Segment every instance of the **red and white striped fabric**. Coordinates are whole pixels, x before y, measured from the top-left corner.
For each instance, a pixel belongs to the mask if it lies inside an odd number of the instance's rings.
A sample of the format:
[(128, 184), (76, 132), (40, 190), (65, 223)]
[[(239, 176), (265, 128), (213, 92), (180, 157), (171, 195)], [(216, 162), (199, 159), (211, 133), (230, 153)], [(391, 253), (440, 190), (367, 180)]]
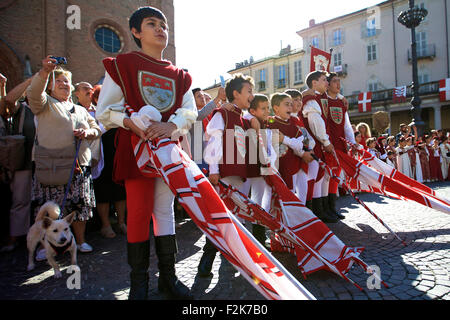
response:
[(360, 113), (371, 112), (371, 106), (372, 96), (372, 92), (363, 92), (358, 95), (358, 105), (359, 111)]
[(393, 89), (393, 102), (398, 103), (407, 101), (406, 100), (406, 96), (407, 90), (406, 86), (400, 86), (402, 87), (397, 87)]
[(442, 102), (449, 101), (450, 99), (450, 78), (448, 78), (440, 80), (439, 85), (439, 89), (440, 101)]
[(254, 223), (264, 225), (275, 233), (272, 237), (272, 251), (287, 251), (296, 255), (299, 268), (304, 276), (318, 270), (325, 269), (335, 273), (362, 289), (358, 285), (348, 278), (346, 274), (354, 262), (361, 266), (365, 271), (369, 272), (368, 266), (359, 258), (360, 253), (365, 249), (361, 247), (353, 248), (347, 246), (320, 220), (307, 208), (301, 204), (297, 197), (291, 192), (277, 171), (273, 170), (274, 174), (265, 176), (265, 180), (272, 187), (272, 209), (269, 213), (233, 187), (222, 182), (220, 194), (225, 203), (231, 211), (239, 217)]
[(404, 175), (391, 167), (389, 168), (381, 164), (379, 160), (363, 150), (357, 150), (360, 152), (361, 160), (357, 160), (338, 150), (335, 151), (337, 155), (346, 175), (349, 185), (352, 189), (360, 191), (371, 192), (406, 200), (411, 200), (423, 205), (450, 214), (450, 202), (441, 198), (437, 197), (431, 189)]
[(195, 223), (215, 245), (229, 262), (267, 299), (310, 300), (316, 299), (263, 247), (258, 242), (238, 221), (227, 208), (213, 187), (197, 166), (179, 146), (176, 142), (166, 139), (145, 142), (133, 134), (131, 141), (139, 168), (145, 177), (150, 168), (155, 169), (167, 184), (173, 193), (179, 197), (179, 202), (185, 209)]

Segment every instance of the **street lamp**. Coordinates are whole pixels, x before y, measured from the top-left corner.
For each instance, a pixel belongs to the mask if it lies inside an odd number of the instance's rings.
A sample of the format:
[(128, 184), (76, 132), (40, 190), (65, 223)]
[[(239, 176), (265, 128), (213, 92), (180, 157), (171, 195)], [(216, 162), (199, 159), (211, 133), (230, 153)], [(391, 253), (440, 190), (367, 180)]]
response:
[(413, 122), (417, 128), (419, 137), (423, 136), (425, 124), (421, 117), (421, 106), (420, 108), (421, 101), (419, 93), (419, 89), (420, 85), (418, 81), (417, 53), (416, 48), (417, 47), (416, 40), (416, 36), (415, 29), (424, 19), (427, 16), (428, 12), (426, 9), (420, 8), (414, 5), (414, 0), (409, 0), (409, 9), (400, 13), (398, 17), (398, 21), (403, 25), (410, 29), (411, 29), (411, 33), (412, 43), (411, 43), (413, 75), (412, 89), (413, 91), (413, 97), (411, 101), (413, 117)]

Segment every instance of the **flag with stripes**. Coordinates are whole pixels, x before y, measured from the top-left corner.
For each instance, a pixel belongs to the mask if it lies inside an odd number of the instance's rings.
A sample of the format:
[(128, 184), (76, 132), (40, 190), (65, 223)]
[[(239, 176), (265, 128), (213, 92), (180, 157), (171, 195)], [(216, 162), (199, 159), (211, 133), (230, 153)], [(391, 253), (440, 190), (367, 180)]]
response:
[(408, 177), (403, 174), (372, 155), (363, 149), (358, 149), (359, 160), (354, 159), (347, 154), (340, 151), (336, 150), (336, 154), (345, 173), (347, 182), (352, 189), (365, 192), (371, 192), (404, 200), (410, 200), (445, 213), (450, 214), (450, 201), (438, 197), (432, 189)]
[(405, 102), (406, 100), (406, 96), (407, 90), (406, 86), (400, 86), (402, 87), (397, 87), (393, 89), (393, 102), (396, 103)]
[[(167, 139), (156, 139), (152, 141), (145, 141), (132, 134), (131, 141), (138, 166), (143, 176), (155, 169), (165, 182), (194, 222), (219, 250), (226, 259), (267, 299), (308, 300), (315, 300), (314, 296), (297, 281), (241, 224), (225, 205), (211, 184), (198, 167), (183, 150), (179, 147), (178, 143)], [(128, 106), (128, 112), (134, 113)]]
[(272, 175), (265, 176), (265, 180), (272, 190), (272, 206), (269, 213), (233, 187), (223, 182), (220, 183), (220, 195), (229, 209), (238, 217), (264, 226), (272, 231), (271, 240), (271, 251), (286, 251), (296, 255), (298, 266), (304, 276), (319, 270), (324, 269), (335, 273), (360, 288), (362, 288), (346, 276), (347, 272), (354, 263), (361, 266), (363, 270), (369, 273), (368, 266), (358, 257), (364, 249), (363, 247), (348, 247), (319, 219), (310, 210), (300, 203), (299, 199), (289, 189), (277, 171), (272, 168)]

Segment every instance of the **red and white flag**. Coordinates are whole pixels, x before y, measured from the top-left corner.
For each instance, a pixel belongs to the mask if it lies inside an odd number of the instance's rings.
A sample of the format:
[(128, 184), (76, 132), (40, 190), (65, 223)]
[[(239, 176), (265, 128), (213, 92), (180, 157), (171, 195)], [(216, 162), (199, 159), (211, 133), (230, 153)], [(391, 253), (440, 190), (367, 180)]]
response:
[(361, 148), (357, 150), (360, 156), (359, 161), (342, 152), (336, 150), (341, 165), (346, 175), (348, 184), (352, 189), (364, 192), (370, 192), (405, 200), (411, 200), (423, 205), (445, 213), (450, 214), (450, 201), (437, 196), (435, 192), (430, 188), (408, 177), (403, 174)]
[(371, 112), (371, 106), (372, 96), (372, 92), (363, 92), (359, 94), (358, 99), (358, 105), (359, 111), (360, 113), (367, 112)]
[(398, 103), (407, 101), (406, 100), (406, 93), (407, 91), (406, 86), (400, 86), (402, 87), (398, 87), (394, 88), (393, 93), (393, 102)]
[[(308, 300), (315, 300), (314, 296), (304, 287), (254, 238), (228, 209), (214, 188), (198, 167), (176, 142), (169, 139), (156, 139), (152, 141), (145, 141), (136, 135), (131, 135), (131, 142), (139, 169), (144, 176), (155, 170), (168, 186), (174, 195), (177, 195), (180, 203), (195, 223), (222, 254), (240, 273), (251, 284), (267, 299)], [(127, 111), (131, 114), (136, 113), (127, 105)]]
[(310, 72), (320, 70), (329, 72), (330, 70), (331, 57), (331, 53), (327, 52), (311, 46), (311, 55), (310, 68)]
[(271, 251), (286, 251), (296, 255), (298, 267), (304, 276), (316, 271), (324, 269), (335, 273), (362, 290), (360, 286), (346, 275), (354, 263), (362, 267), (365, 272), (371, 273), (366, 263), (359, 257), (364, 249), (363, 247), (348, 247), (321, 221), (310, 210), (300, 203), (296, 195), (291, 192), (276, 170), (272, 168), (273, 174), (265, 176), (265, 180), (272, 190), (272, 203), (270, 213), (266, 211), (243, 194), (231, 186), (223, 182), (220, 183), (220, 194), (228, 208), (232, 212), (238, 217), (267, 227), (273, 232), (271, 236)]
[(446, 78), (448, 79), (444, 79), (440, 80), (439, 85), (439, 90), (440, 100), (441, 102), (448, 101), (450, 100), (450, 78)]

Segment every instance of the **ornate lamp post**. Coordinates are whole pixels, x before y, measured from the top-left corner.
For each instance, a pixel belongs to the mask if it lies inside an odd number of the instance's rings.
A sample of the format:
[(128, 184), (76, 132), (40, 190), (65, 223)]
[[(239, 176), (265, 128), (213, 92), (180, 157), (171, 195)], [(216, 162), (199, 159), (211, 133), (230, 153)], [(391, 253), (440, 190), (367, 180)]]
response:
[(417, 47), (416, 40), (416, 36), (415, 29), (424, 19), (428, 13), (428, 11), (424, 9), (418, 7), (414, 5), (414, 0), (409, 0), (409, 9), (400, 13), (398, 17), (398, 21), (403, 25), (410, 29), (411, 29), (411, 35), (412, 41), (411, 45), (412, 57), (412, 64), (413, 70), (412, 74), (413, 78), (412, 87), (413, 93), (413, 97), (411, 101), (413, 117), (413, 121), (417, 128), (419, 137), (423, 135), (425, 124), (421, 117), (421, 106), (420, 108), (421, 100), (419, 94), (419, 89), (420, 85), (418, 81), (417, 53), (416, 48)]

